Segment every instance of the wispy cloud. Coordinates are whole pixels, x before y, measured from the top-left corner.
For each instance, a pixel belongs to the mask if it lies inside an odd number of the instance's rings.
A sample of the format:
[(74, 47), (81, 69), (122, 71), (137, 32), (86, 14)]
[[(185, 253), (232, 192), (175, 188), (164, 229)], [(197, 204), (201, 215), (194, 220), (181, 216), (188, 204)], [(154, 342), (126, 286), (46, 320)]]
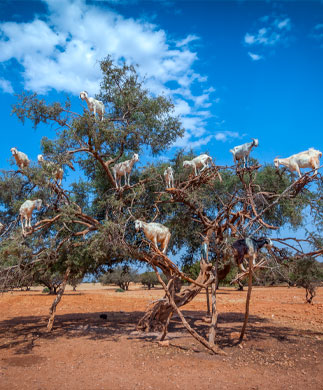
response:
[(292, 27), (290, 18), (283, 16), (272, 16), (267, 15), (257, 20), (256, 25), (253, 32), (248, 32), (245, 34), (243, 42), (245, 46), (257, 48), (258, 51), (261, 51), (261, 54), (256, 54), (252, 52), (248, 52), (249, 57), (254, 61), (257, 61), (264, 58), (264, 54), (267, 48), (273, 48), (279, 45), (284, 44), (286, 45), (289, 41), (290, 37), (289, 33)]
[(257, 61), (263, 59), (263, 56), (256, 54), (257, 53), (248, 52), (248, 54), (251, 58), (253, 61)]
[(312, 30), (310, 34), (310, 37), (314, 39), (319, 42), (321, 48), (323, 48), (323, 23), (322, 23), (315, 25)]
[(176, 45), (177, 47), (181, 47), (186, 46), (190, 43), (192, 42), (200, 39), (201, 38), (195, 35), (189, 34), (191, 35), (189, 35), (184, 39), (177, 42)]
[(0, 78), (0, 89), (5, 93), (13, 94), (14, 92), (14, 90), (10, 81), (6, 80), (7, 79)]
[(216, 132), (215, 136), (214, 136), (216, 140), (220, 141), (225, 142), (229, 139), (232, 138), (232, 139), (237, 138), (240, 136), (238, 132), (226, 131), (221, 131), (217, 133)]

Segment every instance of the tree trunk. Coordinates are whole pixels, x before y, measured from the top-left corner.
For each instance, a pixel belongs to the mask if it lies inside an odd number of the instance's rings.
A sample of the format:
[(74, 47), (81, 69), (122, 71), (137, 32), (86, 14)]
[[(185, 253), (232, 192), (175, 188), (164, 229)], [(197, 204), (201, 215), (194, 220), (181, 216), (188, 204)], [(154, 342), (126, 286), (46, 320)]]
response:
[(213, 346), (215, 345), (215, 341), (217, 322), (218, 314), (216, 304), (216, 294), (217, 286), (219, 281), (218, 278), (218, 274), (217, 270), (218, 266), (218, 258), (217, 258), (215, 266), (212, 270), (213, 272), (214, 277), (215, 277), (211, 285), (212, 305), (212, 312), (211, 323), (209, 333), (209, 343), (212, 347)]
[(207, 287), (206, 290), (206, 294), (207, 310), (207, 315), (208, 317), (211, 313), (210, 310), (210, 306), (209, 291), (209, 287)]
[[(155, 330), (164, 330), (164, 326), (170, 314), (174, 309), (168, 299), (166, 295), (165, 297), (152, 304), (148, 309), (145, 314), (140, 320), (137, 326), (140, 330), (148, 331)], [(198, 286), (192, 283), (190, 286), (182, 289), (179, 293), (175, 293), (173, 299), (177, 307), (183, 306), (190, 302), (201, 290), (202, 287)], [(204, 262), (201, 262), (201, 267), (200, 274), (195, 281), (201, 284), (205, 284), (210, 276), (210, 271), (212, 267), (212, 264), (208, 264)]]
[(58, 293), (50, 309), (50, 315), (47, 326), (48, 331), (51, 331), (54, 323), (56, 308), (61, 299), (64, 292), (71, 269), (68, 267), (65, 273), (63, 281), (60, 286), (59, 289)]
[[(169, 292), (169, 287), (173, 288), (173, 286), (166, 286), (162, 280), (155, 266), (153, 266), (157, 276), (164, 289), (169, 302), (173, 309), (177, 314), (180, 318), (184, 326), (191, 335), (203, 345), (214, 353), (217, 354), (225, 355), (225, 352), (215, 345), (211, 345), (208, 341), (197, 333), (189, 324), (174, 301), (173, 292)], [(167, 330), (167, 326), (169, 322), (172, 313), (169, 313), (166, 323), (162, 337), (166, 334)], [(171, 280), (170, 283), (171, 285), (173, 280)]]
[(251, 294), (252, 288), (253, 270), (253, 266), (255, 259), (250, 259), (249, 262), (249, 269), (248, 288), (247, 296), (246, 300), (245, 317), (244, 321), (239, 340), (239, 343), (242, 342), (246, 329), (246, 328), (248, 321), (249, 313), (249, 309)]

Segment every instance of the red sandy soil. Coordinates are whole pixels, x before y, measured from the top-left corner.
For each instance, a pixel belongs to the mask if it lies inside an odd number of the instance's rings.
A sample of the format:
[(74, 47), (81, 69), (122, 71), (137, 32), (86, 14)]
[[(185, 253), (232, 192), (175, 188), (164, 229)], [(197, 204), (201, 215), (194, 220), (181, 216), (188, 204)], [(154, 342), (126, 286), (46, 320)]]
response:
[[(172, 319), (168, 333), (169, 346), (161, 346), (157, 343), (159, 334), (137, 332), (136, 325), (150, 301), (164, 296), (161, 288), (148, 291), (139, 286), (130, 286), (130, 292), (116, 293), (115, 288), (89, 284), (78, 286), (76, 293), (68, 289), (59, 305), (53, 330), (50, 334), (46, 330), (48, 310), (54, 297), (42, 294), (40, 288), (27, 292), (15, 291), (0, 295), (0, 390), (24, 389), (37, 390), (66, 389), (70, 390), (171, 389), (195, 390), (212, 389), (287, 389), (308, 390), (323, 389), (323, 288), (319, 289), (313, 305), (305, 304), (305, 289), (281, 287), (254, 288), (251, 303), (251, 313), (245, 340), (239, 347), (236, 342), (242, 325), (246, 292), (238, 292), (231, 288), (221, 288), (218, 293), (219, 324), (217, 334), (218, 343), (227, 356), (212, 355), (186, 332), (177, 316)], [(205, 318), (205, 293), (183, 308), (183, 312), (191, 325), (200, 333), (207, 336), (209, 324)], [(100, 314), (107, 314), (106, 320), (100, 318)]]

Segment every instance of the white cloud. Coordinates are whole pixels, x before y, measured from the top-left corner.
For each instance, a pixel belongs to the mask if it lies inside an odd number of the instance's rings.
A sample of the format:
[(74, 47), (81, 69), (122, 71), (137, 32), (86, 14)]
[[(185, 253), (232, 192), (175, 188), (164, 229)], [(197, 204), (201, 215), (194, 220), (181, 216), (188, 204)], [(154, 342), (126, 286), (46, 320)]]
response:
[[(265, 48), (270, 47), (275, 47), (279, 44), (288, 44), (290, 37), (288, 34), (291, 29), (291, 19), (283, 16), (268, 16), (268, 15), (259, 19), (256, 24), (263, 24), (260, 28), (256, 28), (256, 31), (252, 33), (247, 32), (244, 37), (244, 44), (247, 46), (257, 46), (258, 49), (265, 51)], [(252, 60), (256, 61), (264, 58), (264, 55), (255, 54), (248, 51), (248, 54)]]
[(257, 53), (248, 52), (248, 54), (251, 58), (252, 60), (257, 61), (263, 59), (263, 56), (256, 54)]
[(200, 38), (198, 36), (190, 34), (191, 35), (189, 35), (184, 39), (176, 43), (177, 48), (178, 47), (181, 47), (186, 46), (193, 41), (199, 40)]
[(214, 137), (216, 138), (215, 139), (219, 141), (226, 142), (228, 139), (233, 138), (239, 138), (239, 134), (238, 132), (226, 131), (223, 131), (216, 133)]
[(68, 92), (77, 95), (80, 90), (87, 89), (91, 94), (98, 93), (100, 74), (98, 61), (110, 54), (114, 60), (119, 61), (124, 58), (131, 63), (138, 64), (141, 75), (158, 80), (153, 86), (157, 89), (151, 92), (159, 93), (165, 82), (176, 81), (183, 87), (189, 89), (194, 81), (201, 76), (192, 71), (193, 64), (197, 59), (197, 55), (182, 44), (198, 38), (194, 36), (188, 36), (179, 47), (173, 46), (168, 42), (165, 31), (152, 24), (140, 20), (128, 19), (114, 12), (86, 4), (82, 0), (72, 1), (47, 0), (49, 11), (46, 19), (42, 20), (40, 16), (29, 23), (1, 23), (0, 61), (7, 61), (13, 58), (23, 65), (24, 69), (23, 75), (25, 83), (25, 87), (44, 94), (51, 89)]
[(196, 149), (208, 144), (214, 137), (213, 135), (209, 135), (204, 137), (200, 137), (199, 139), (193, 140), (192, 134), (190, 132), (186, 131), (183, 137), (178, 139), (175, 143), (175, 146), (181, 148), (188, 150), (191, 149)]
[(247, 33), (244, 38), (245, 43), (248, 44), (253, 44), (257, 41), (256, 40), (255, 36), (248, 33)]
[(3, 92), (11, 94), (15, 93), (14, 92), (14, 90), (10, 81), (6, 80), (7, 79), (0, 78), (0, 88)]
[(290, 18), (285, 18), (287, 19), (281, 20), (278, 19), (276, 20), (277, 26), (279, 29), (283, 29), (290, 30), (291, 28)]
[[(117, 62), (125, 60), (130, 63), (139, 65), (138, 71), (141, 77), (145, 77), (146, 87), (154, 94), (164, 93), (175, 101), (176, 107), (175, 112), (180, 116), (187, 129), (186, 137), (183, 142), (189, 142), (191, 137), (203, 137), (204, 142), (207, 136), (206, 121), (210, 114), (206, 109), (210, 106), (210, 94), (216, 90), (209, 86), (200, 87), (200, 94), (196, 93), (196, 83), (207, 83), (207, 78), (193, 70), (198, 57), (189, 47), (190, 43), (199, 39), (197, 35), (189, 34), (183, 39), (176, 41), (169, 39), (165, 31), (152, 23), (143, 20), (124, 17), (116, 12), (96, 5), (96, 3), (88, 4), (83, 0), (44, 0), (48, 8), (47, 14), (36, 16), (34, 20), (27, 23), (5, 22), (0, 24), (0, 62), (8, 64), (14, 59), (21, 65), (24, 88), (43, 94), (53, 90), (78, 95), (80, 90), (86, 90), (92, 95), (98, 93), (101, 77), (99, 61), (109, 55)], [(2, 81), (0, 85), (3, 90), (11, 91), (9, 82)], [(167, 86), (169, 82), (176, 82), (178, 87), (174, 89)], [(194, 95), (191, 93), (194, 84)], [(200, 140), (195, 140), (197, 146)]]
[(313, 38), (320, 43), (320, 47), (323, 47), (323, 24), (321, 23), (316, 25), (315, 25), (312, 30), (310, 34), (310, 37)]

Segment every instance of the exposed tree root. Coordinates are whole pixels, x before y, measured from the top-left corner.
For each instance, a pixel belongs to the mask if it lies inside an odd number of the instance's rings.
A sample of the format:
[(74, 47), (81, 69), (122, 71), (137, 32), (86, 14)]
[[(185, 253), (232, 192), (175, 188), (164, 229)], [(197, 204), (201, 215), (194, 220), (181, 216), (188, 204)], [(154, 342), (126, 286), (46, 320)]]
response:
[(180, 318), (183, 324), (189, 333), (204, 346), (215, 354), (218, 354), (225, 355), (225, 352), (215, 345), (212, 345), (208, 342), (201, 336), (190, 326), (181, 312), (177, 306), (168, 288), (161, 278), (159, 273), (156, 267), (154, 265), (153, 267), (156, 273), (158, 279), (164, 289), (170, 304), (172, 308), (177, 314)]

